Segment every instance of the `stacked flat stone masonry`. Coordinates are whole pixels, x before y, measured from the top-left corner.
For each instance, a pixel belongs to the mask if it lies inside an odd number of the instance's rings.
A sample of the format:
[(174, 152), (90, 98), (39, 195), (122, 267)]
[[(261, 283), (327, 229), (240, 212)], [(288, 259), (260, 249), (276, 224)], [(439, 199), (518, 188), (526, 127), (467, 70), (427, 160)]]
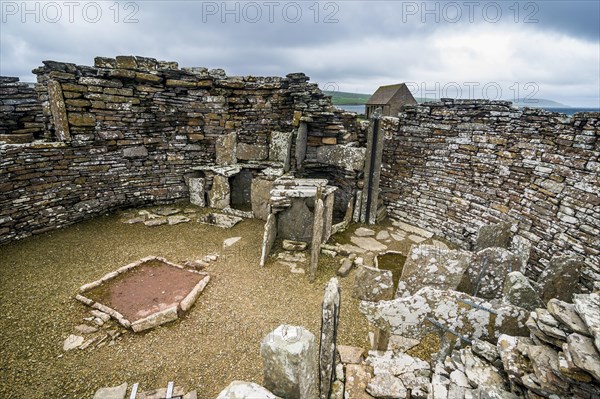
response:
[[(529, 271), (535, 275), (545, 267), (553, 255), (576, 254), (584, 256), (589, 267), (586, 273), (600, 272), (600, 147), (598, 139), (600, 134), (600, 113), (579, 113), (571, 117), (536, 109), (519, 110), (509, 102), (480, 100), (444, 100), (437, 103), (405, 107), (398, 118), (383, 118), (382, 125), (385, 135), (382, 169), (381, 190), (390, 215), (396, 218), (417, 221), (420, 225), (467, 248), (474, 244), (478, 227), (506, 220), (515, 223), (514, 231), (531, 241), (533, 245)], [(600, 275), (589, 277), (589, 284)]]
[(43, 138), (44, 128), (41, 106), (38, 101), (36, 92), (32, 84), (22, 83), (15, 77), (0, 77), (0, 141), (4, 141), (12, 143), (24, 143), (33, 141), (35, 139)]
[[(326, 96), (303, 74), (291, 74), (286, 77), (228, 77), (221, 69), (179, 68), (176, 62), (165, 62), (143, 57), (119, 56), (115, 58), (96, 57), (94, 67), (48, 61), (34, 71), (38, 78), (36, 89), (38, 100), (36, 117), (43, 123), (45, 140), (20, 145), (0, 143), (0, 243), (70, 224), (119, 207), (171, 202), (189, 197), (185, 178), (199, 166), (214, 164), (217, 138), (235, 132), (238, 143), (260, 146), (268, 145), (272, 132), (289, 132), (295, 129), (293, 118), (297, 115), (307, 122), (310, 145), (317, 146), (343, 142), (346, 132), (339, 114), (334, 114), (330, 98)], [(9, 120), (19, 115), (13, 112), (0, 119)]]

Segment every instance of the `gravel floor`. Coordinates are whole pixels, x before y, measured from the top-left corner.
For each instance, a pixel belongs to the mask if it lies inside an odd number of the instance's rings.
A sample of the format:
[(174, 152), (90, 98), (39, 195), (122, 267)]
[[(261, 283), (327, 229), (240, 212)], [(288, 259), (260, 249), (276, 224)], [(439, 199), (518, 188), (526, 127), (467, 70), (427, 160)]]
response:
[[(263, 227), (261, 220), (245, 220), (228, 231), (194, 222), (171, 226), (147, 227), (141, 224), (127, 225), (120, 222), (119, 215), (109, 215), (0, 247), (0, 397), (53, 398), (91, 398), (98, 387), (139, 382), (143, 391), (164, 386), (172, 379), (187, 390), (198, 389), (198, 398), (213, 398), (234, 379), (262, 383), (262, 364), (258, 346), (265, 335), (282, 323), (305, 326), (317, 336), (320, 326), (320, 309), (324, 287), (339, 265), (338, 260), (322, 258), (316, 283), (309, 284), (305, 275), (290, 274), (289, 268), (269, 263), (262, 269), (258, 267)], [(158, 255), (175, 262), (197, 259), (214, 252), (221, 253), (221, 258), (207, 268), (212, 280), (195, 305), (184, 318), (169, 325), (141, 334), (128, 333), (113, 346), (63, 352), (62, 345), (67, 335), (76, 333), (73, 327), (89, 314), (89, 309), (73, 299), (78, 287), (122, 266), (148, 255)], [(358, 302), (350, 297), (353, 274), (341, 281), (342, 303), (338, 343), (367, 348), (368, 323), (358, 310)], [(236, 235), (244, 238), (223, 251), (222, 240)]]

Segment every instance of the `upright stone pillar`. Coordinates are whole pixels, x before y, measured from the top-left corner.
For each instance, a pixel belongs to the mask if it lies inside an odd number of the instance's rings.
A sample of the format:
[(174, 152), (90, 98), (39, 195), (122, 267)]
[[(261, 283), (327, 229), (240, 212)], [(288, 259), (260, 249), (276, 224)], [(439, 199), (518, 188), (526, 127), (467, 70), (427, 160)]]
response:
[(329, 399), (331, 387), (335, 378), (336, 341), (339, 319), (339, 312), (341, 300), (339, 283), (337, 278), (331, 278), (325, 290), (322, 309), (321, 339), (319, 353), (320, 391), (320, 399)]
[(295, 326), (281, 325), (263, 339), (260, 352), (263, 359), (264, 371), (264, 386), (276, 395), (288, 399), (314, 399), (319, 397), (317, 385), (318, 381), (317, 370), (317, 349), (314, 335), (303, 327)]
[(195, 178), (191, 177), (187, 179), (187, 183), (190, 195), (190, 203), (202, 207), (206, 206), (205, 195), (205, 183), (206, 183), (204, 178)]
[(270, 253), (273, 244), (277, 236), (277, 216), (274, 214), (269, 214), (266, 221), (264, 229), (262, 248), (261, 252), (261, 256), (259, 265), (262, 267), (265, 265), (267, 258)]
[(375, 224), (377, 220), (377, 215), (379, 192), (379, 186), (381, 171), (383, 144), (383, 132), (379, 129), (380, 124), (381, 112), (378, 108), (374, 113), (370, 124), (367, 142), (367, 148), (364, 173), (365, 180), (362, 195), (362, 199), (360, 221), (369, 224)]
[(57, 81), (51, 79), (48, 83), (48, 90), (50, 110), (53, 120), (56, 137), (59, 141), (70, 142), (71, 138), (64, 99), (61, 84)]
[(296, 168), (297, 170), (301, 169), (301, 165), (305, 158), (307, 149), (308, 131), (308, 126), (306, 122), (300, 122), (299, 126), (297, 130), (296, 144), (295, 153)]
[(313, 231), (311, 249), (309, 280), (312, 282), (315, 280), (318, 267), (318, 263), (320, 252), (320, 247), (322, 242), (324, 222), (323, 220), (324, 208), (323, 201), (318, 194), (315, 203), (314, 212)]
[(227, 177), (219, 175), (215, 175), (213, 178), (213, 182), (211, 190), (209, 196), (210, 206), (214, 208), (220, 209), (224, 209), (230, 207), (230, 187), (229, 182)]

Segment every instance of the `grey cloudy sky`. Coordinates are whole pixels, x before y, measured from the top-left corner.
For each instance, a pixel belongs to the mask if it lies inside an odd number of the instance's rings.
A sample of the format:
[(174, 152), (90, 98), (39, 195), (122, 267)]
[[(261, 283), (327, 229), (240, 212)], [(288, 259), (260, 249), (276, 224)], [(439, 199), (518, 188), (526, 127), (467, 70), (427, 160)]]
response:
[(408, 81), (415, 96), (508, 99), (529, 97), (551, 99), (574, 106), (600, 107), (600, 1), (595, 1), (298, 1), (96, 1), (0, 1), (0, 74), (34, 80), (31, 70), (47, 59), (91, 65), (95, 56), (138, 55), (179, 62), (180, 66), (202, 66), (225, 69), (229, 75), (281, 75), (302, 70), (324, 89), (372, 93), (379, 85)]

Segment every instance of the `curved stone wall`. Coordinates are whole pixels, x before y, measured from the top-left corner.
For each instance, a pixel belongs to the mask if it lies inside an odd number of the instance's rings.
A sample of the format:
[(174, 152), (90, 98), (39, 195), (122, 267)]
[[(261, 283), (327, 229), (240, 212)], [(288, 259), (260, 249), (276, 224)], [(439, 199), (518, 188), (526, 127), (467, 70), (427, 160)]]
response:
[[(218, 138), (234, 132), (240, 148), (238, 158), (248, 162), (269, 162), (262, 155), (270, 142), (272, 132), (289, 132), (295, 129), (295, 121), (305, 120), (308, 126), (309, 162), (313, 162), (318, 146), (343, 144), (349, 138), (339, 111), (334, 111), (330, 100), (303, 73), (291, 74), (286, 77), (227, 77), (222, 69), (179, 68), (177, 64), (143, 57), (119, 56), (114, 59), (98, 57), (93, 67), (49, 61), (33, 71), (38, 77), (37, 128), (43, 123), (45, 139), (22, 144), (0, 143), (0, 243), (63, 226), (121, 207), (170, 202), (189, 197), (185, 179), (196, 167), (215, 163), (215, 147)], [(0, 122), (12, 123), (20, 114), (13, 112), (0, 113)], [(15, 79), (5, 79), (1, 82), (15, 83)]]
[(446, 100), (438, 103), (406, 107), (398, 118), (384, 118), (382, 124), (385, 134), (381, 184), (382, 194), (391, 217), (411, 220), (466, 248), (473, 245), (479, 226), (508, 220), (516, 224), (516, 232), (533, 243), (531, 270), (536, 275), (553, 255), (573, 253), (584, 256), (591, 268), (600, 271), (600, 173), (599, 113), (580, 113), (570, 118), (560, 114), (535, 109), (517, 110), (510, 102), (475, 100)]

